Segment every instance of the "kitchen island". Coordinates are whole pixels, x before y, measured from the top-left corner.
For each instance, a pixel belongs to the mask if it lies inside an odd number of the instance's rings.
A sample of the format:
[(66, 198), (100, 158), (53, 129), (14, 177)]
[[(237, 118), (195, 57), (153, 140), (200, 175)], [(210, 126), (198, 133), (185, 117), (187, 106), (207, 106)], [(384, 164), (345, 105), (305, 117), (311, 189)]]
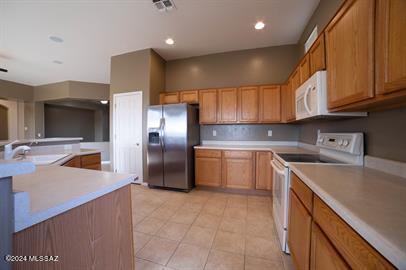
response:
[(134, 179), (134, 175), (118, 174), (114, 173), (50, 165), (37, 167), (35, 172), (12, 177), (15, 209), (14, 213), (13, 256), (13, 269), (133, 269), (133, 249), (130, 182)]

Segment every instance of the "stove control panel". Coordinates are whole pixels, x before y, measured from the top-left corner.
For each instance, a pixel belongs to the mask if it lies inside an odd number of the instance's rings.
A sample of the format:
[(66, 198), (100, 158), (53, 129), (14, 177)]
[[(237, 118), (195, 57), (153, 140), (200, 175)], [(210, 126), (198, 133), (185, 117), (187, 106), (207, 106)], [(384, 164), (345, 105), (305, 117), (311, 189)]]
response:
[(363, 154), (363, 133), (319, 133), (316, 145), (322, 148), (335, 150), (341, 152), (345, 152), (354, 155), (359, 155)]

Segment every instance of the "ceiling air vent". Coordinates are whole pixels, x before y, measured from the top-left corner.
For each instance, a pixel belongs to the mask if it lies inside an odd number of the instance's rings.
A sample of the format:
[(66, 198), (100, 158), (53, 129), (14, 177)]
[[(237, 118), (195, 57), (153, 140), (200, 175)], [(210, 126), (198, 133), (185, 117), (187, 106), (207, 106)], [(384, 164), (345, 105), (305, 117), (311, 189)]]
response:
[(174, 2), (171, 0), (152, 0), (153, 4), (158, 10), (159, 11), (163, 12), (164, 11), (169, 11), (175, 8)]

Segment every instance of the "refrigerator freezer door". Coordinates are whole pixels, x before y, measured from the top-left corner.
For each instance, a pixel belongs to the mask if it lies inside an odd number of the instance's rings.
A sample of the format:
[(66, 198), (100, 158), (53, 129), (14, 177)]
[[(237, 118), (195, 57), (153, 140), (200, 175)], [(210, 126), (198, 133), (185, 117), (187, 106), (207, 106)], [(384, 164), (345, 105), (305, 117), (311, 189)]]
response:
[(163, 146), (164, 156), (164, 186), (166, 187), (184, 189), (189, 189), (188, 183), (187, 148), (187, 104), (174, 104), (172, 105), (167, 105), (163, 106), (164, 126)]
[(150, 185), (157, 186), (164, 186), (163, 154), (162, 145), (162, 132), (161, 128), (163, 120), (163, 107), (160, 105), (156, 106), (150, 106), (148, 112), (148, 122), (147, 126), (148, 138), (147, 152), (148, 152), (147, 158), (148, 170), (149, 177), (148, 182)]

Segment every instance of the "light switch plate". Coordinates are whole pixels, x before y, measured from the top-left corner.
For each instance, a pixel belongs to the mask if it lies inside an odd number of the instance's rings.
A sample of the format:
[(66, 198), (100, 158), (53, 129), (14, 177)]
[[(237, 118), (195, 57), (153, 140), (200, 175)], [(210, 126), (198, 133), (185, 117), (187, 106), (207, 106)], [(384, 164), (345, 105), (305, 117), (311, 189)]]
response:
[(268, 132), (268, 137), (272, 137), (272, 130), (268, 130), (268, 131), (267, 134)]
[(218, 131), (214, 130), (212, 132), (213, 137), (216, 137), (217, 136), (217, 132)]

